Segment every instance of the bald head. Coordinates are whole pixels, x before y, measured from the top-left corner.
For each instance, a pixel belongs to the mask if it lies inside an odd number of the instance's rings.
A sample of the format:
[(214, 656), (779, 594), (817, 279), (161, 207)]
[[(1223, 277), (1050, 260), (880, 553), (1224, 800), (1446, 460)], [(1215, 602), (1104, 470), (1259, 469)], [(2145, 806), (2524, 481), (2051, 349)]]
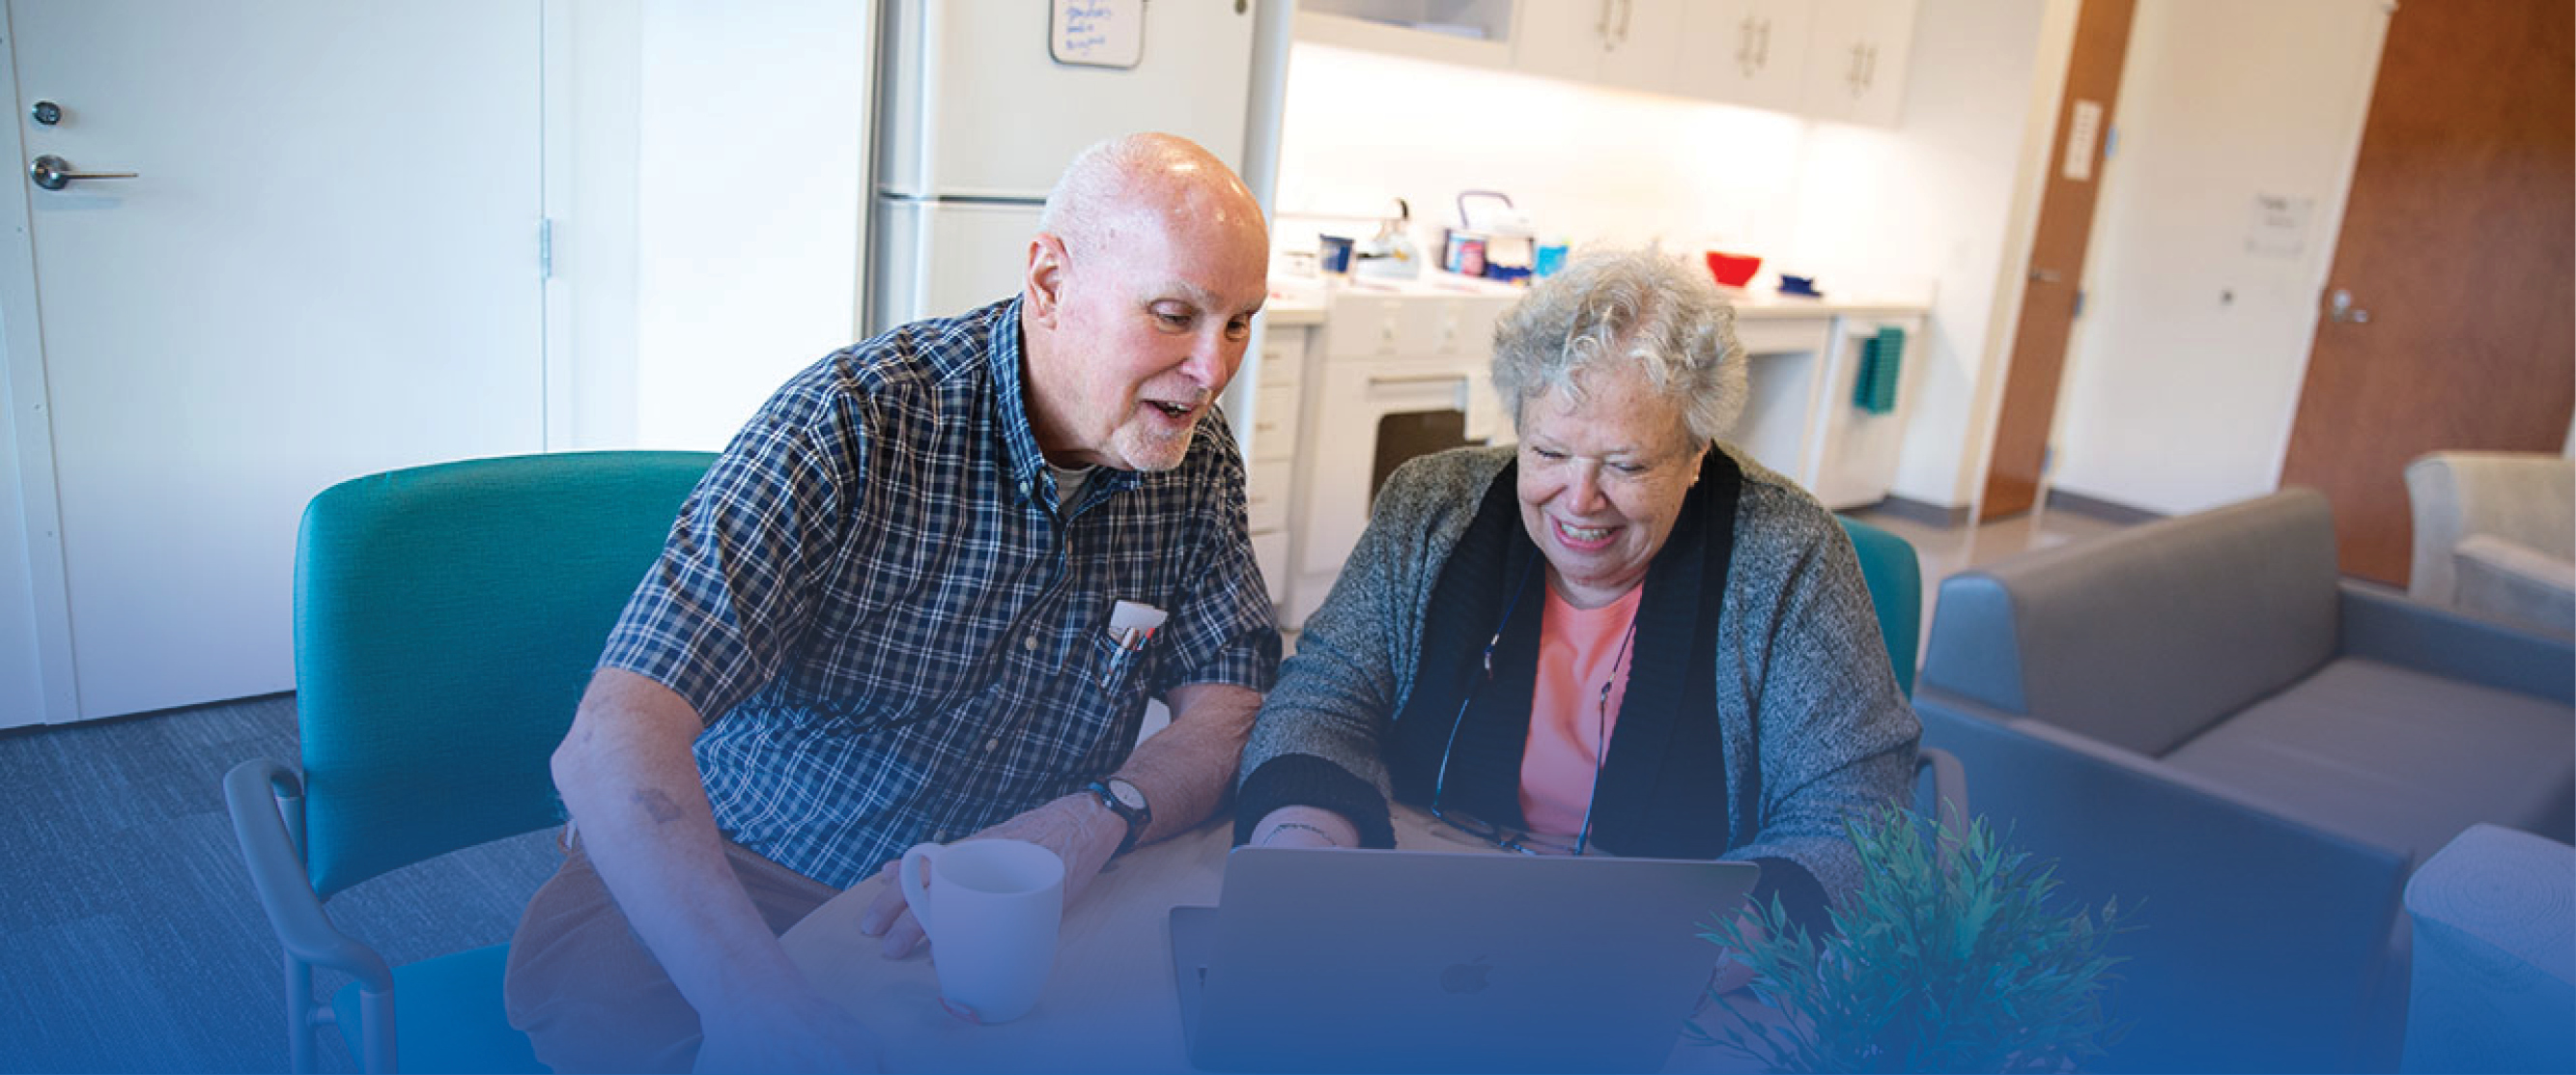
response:
[(1058, 237), (1077, 260), (1113, 241), (1116, 235), (1140, 224), (1188, 223), (1229, 239), (1255, 234), (1266, 257), (1267, 231), (1259, 205), (1245, 184), (1224, 162), (1194, 142), (1172, 135), (1147, 131), (1094, 143), (1075, 157), (1048, 196), (1038, 223), (1038, 231)]
[(1029, 417), (1042, 451), (1059, 465), (1104, 464), (1129, 470), (1165, 470), (1181, 464), (1194, 430), (1240, 364), (1255, 316), (1267, 296), (1268, 233), (1258, 203), (1225, 163), (1184, 138), (1142, 133), (1100, 143), (1077, 156), (1051, 194), (1029, 248), (1020, 319)]

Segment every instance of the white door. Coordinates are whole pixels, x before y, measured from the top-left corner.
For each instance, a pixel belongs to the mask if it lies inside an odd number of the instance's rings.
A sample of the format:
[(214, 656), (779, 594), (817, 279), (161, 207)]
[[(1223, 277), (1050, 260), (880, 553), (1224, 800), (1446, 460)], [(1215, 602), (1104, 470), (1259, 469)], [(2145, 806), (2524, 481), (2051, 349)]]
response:
[[(431, 461), (538, 450), (542, 443), (540, 6), (537, 0), (259, 0), (8, 0), (9, 44), (29, 241), (0, 272), (33, 273), (35, 308), (5, 311), (39, 327), (40, 354), (15, 346), (9, 363), (40, 362), (60, 543), (30, 550), (38, 574), (59, 576), (64, 609), (38, 629), (66, 636), (82, 719), (290, 689), (291, 570), (299, 513), (313, 493), (348, 476)], [(75, 170), (139, 173), (43, 189), (22, 171), (37, 156), (59, 157)]]

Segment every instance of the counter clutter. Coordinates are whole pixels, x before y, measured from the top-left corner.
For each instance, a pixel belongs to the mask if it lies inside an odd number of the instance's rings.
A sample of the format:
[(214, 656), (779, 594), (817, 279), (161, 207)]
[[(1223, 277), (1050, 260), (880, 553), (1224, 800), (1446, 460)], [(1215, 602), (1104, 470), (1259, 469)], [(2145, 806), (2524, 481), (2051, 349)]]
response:
[[(1222, 400), (1247, 463), (1251, 539), (1284, 630), (1298, 630), (1324, 596), (1364, 527), (1377, 482), (1403, 457), (1467, 443), (1507, 443), (1514, 433), (1487, 383), (1493, 323), (1524, 293), (1517, 287), (1431, 271), (1411, 281), (1359, 280), (1325, 289), (1313, 280), (1275, 279), (1264, 315), (1263, 339)], [(1893, 482), (1906, 411), (1903, 384), (1912, 379), (1902, 341), (1920, 337), (1928, 302), (1730, 292), (1738, 314), (1737, 333), (1750, 358), (1751, 401), (1731, 441), (1840, 510), (1883, 500)]]

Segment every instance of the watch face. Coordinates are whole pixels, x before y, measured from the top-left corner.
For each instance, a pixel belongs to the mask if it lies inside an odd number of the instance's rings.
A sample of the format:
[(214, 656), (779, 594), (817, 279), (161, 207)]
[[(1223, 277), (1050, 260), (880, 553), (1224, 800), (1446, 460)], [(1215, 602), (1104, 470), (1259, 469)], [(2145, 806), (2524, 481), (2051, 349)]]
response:
[(1147, 804), (1140, 790), (1130, 782), (1123, 779), (1113, 779), (1106, 782), (1105, 786), (1120, 804), (1131, 810), (1143, 810)]

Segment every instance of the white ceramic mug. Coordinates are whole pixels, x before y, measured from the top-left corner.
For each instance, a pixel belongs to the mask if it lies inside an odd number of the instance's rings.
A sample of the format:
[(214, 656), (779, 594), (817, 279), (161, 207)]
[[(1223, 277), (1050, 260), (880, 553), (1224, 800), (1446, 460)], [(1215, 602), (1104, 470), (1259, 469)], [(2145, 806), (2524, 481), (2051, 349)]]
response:
[(1039, 1000), (1052, 968), (1062, 918), (1064, 865), (1054, 852), (1025, 840), (987, 839), (944, 845), (923, 843), (908, 850), (902, 859), (897, 878), (909, 907), (931, 942), (933, 960), (943, 997), (987, 1024), (1008, 1021), (1026, 1014)]

